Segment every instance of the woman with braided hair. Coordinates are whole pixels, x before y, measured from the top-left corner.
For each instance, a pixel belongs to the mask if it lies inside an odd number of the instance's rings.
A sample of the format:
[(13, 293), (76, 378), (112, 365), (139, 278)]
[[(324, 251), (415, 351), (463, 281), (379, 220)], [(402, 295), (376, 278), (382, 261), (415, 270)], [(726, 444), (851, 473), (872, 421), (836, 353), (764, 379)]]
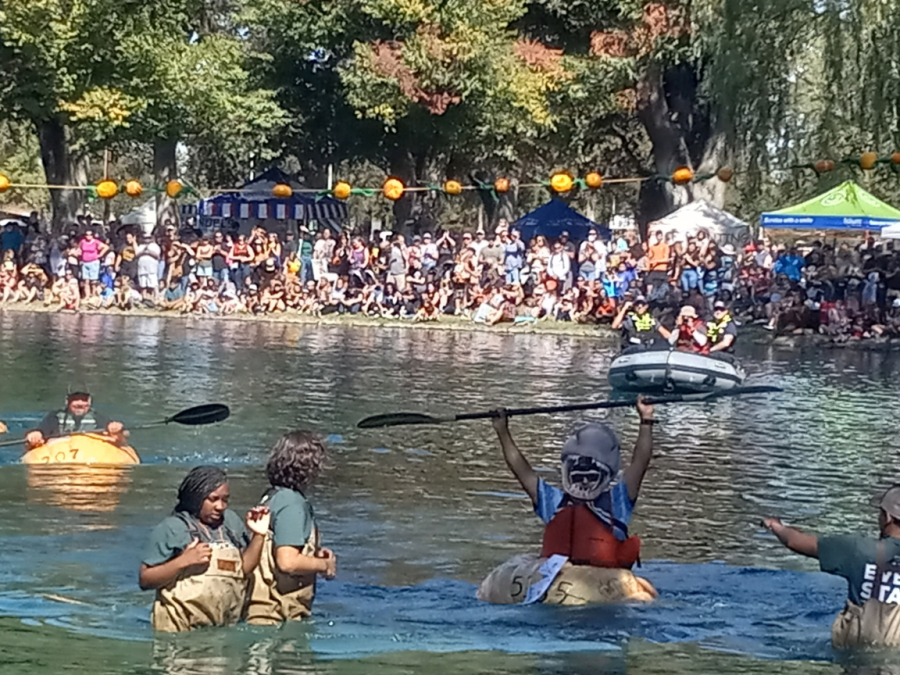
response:
[(261, 505), (248, 512), (244, 521), (227, 507), (230, 496), (226, 473), (216, 467), (202, 466), (190, 471), (178, 489), (178, 502), (173, 513), (154, 529), (140, 567), (139, 582), (143, 590), (156, 589), (156, 599), (152, 612), (153, 629), (168, 632), (187, 631), (199, 627), (237, 624), (245, 603), (247, 580), (258, 564), (270, 521), (269, 509)]
[(293, 431), (279, 439), (271, 451), (267, 466), (267, 475), (271, 486), (260, 502), (271, 510), (271, 531), (267, 534), (260, 563), (254, 570), (246, 616), (248, 623), (256, 625), (273, 625), (292, 620), (300, 620), (311, 615), (318, 574), (332, 580), (336, 574), (336, 555), (329, 549), (321, 547), (319, 533), (312, 508), (302, 492), (317, 476), (325, 460), (326, 449), (320, 437), (308, 431)]

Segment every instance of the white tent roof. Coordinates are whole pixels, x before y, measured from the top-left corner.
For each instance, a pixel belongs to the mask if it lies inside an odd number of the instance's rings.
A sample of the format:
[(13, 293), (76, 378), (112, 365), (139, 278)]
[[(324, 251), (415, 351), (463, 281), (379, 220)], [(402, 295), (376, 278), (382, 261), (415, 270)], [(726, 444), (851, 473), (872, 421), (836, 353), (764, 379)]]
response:
[(730, 244), (739, 248), (750, 241), (750, 229), (748, 224), (729, 213), (703, 200), (699, 200), (686, 205), (661, 219), (650, 223), (648, 227), (648, 235), (652, 236), (657, 231), (662, 231), (664, 236), (672, 233), (676, 241), (684, 241), (687, 237), (694, 236), (701, 229), (705, 229), (719, 245)]
[(140, 226), (145, 233), (151, 233), (155, 227), (157, 222), (156, 202), (155, 198), (151, 198), (142, 205), (135, 208), (121, 218), (120, 220), (123, 225), (135, 225)]
[(900, 224), (894, 224), (889, 226), (882, 228), (880, 234), (881, 238), (888, 239), (900, 239)]

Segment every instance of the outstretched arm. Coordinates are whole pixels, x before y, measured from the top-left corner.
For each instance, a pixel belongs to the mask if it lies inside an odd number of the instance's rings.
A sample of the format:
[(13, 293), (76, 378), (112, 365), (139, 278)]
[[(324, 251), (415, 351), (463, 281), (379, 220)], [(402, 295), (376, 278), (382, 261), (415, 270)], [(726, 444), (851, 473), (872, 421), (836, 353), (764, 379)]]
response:
[(653, 405), (645, 403), (643, 397), (638, 396), (637, 407), (641, 421), (639, 433), (634, 449), (631, 462), (623, 474), (629, 496), (632, 502), (637, 500), (642, 482), (651, 460), (653, 448), (653, 441), (652, 432), (654, 409)]
[(784, 525), (778, 518), (767, 518), (762, 521), (763, 526), (770, 530), (777, 537), (781, 543), (789, 549), (799, 554), (814, 558), (818, 558), (818, 539), (816, 536), (804, 533), (798, 529)]
[(529, 463), (519, 450), (510, 433), (508, 425), (508, 420), (505, 410), (500, 408), (498, 417), (492, 419), (492, 423), (499, 439), (506, 463), (534, 504), (537, 505), (538, 493), (538, 477)]

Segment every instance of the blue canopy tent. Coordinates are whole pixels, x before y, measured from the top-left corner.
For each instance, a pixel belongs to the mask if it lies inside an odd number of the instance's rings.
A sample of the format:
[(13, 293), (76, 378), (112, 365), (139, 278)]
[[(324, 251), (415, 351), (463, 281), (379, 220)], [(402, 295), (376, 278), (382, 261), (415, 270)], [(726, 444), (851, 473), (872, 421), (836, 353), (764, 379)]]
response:
[[(272, 168), (242, 186), (234, 192), (224, 193), (197, 203), (198, 214), (204, 218), (216, 218), (240, 220), (275, 221), (295, 221), (306, 224), (315, 223), (327, 226), (339, 232), (343, 221), (347, 216), (347, 205), (331, 196), (317, 197), (308, 193), (297, 192), (304, 188), (278, 168)], [(272, 194), (272, 188), (279, 183), (290, 185), (294, 191), (291, 197), (286, 199), (275, 198)]]
[(608, 227), (601, 226), (576, 211), (560, 200), (554, 199), (522, 217), (514, 223), (513, 227), (520, 230), (523, 241), (529, 241), (537, 235), (542, 235), (549, 239), (557, 239), (563, 231), (569, 232), (570, 240), (579, 241), (586, 239), (590, 228), (596, 228), (603, 239), (610, 239), (610, 231)]

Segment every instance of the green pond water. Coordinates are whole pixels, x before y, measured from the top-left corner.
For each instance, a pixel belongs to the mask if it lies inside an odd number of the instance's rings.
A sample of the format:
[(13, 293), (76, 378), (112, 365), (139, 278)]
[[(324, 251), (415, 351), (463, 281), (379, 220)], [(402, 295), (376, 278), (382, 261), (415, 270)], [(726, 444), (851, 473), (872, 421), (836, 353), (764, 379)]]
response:
[[(220, 401), (232, 406), (231, 420), (203, 429), (172, 427), (134, 432), (132, 441), (145, 463), (133, 469), (43, 471), (20, 466), (15, 448), (0, 452), (0, 673), (429, 673), (900, 673), (900, 658), (881, 656), (875, 665), (832, 652), (828, 629), (846, 594), (843, 582), (815, 572), (815, 564), (789, 554), (758, 526), (761, 515), (777, 515), (817, 532), (876, 531), (874, 497), (897, 478), (898, 355), (842, 351), (784, 350), (744, 344), (740, 355), (753, 383), (776, 383), (786, 390), (777, 396), (660, 408), (656, 458), (645, 482), (631, 531), (644, 538), (642, 574), (660, 589), (660, 601), (645, 607), (490, 606), (475, 600), (476, 584), (498, 563), (539, 546), (541, 525), (504, 465), (489, 423), (360, 431), (354, 424), (367, 415), (404, 409), (442, 413), (606, 398), (606, 369), (617, 345), (603, 338), (169, 319), (4, 313), (0, 315), (0, 416), (16, 435), (35, 424), (46, 410), (61, 405), (68, 383), (84, 382), (94, 390), (96, 408), (131, 425), (155, 421), (190, 405)], [(173, 508), (176, 487), (190, 467), (211, 462), (229, 468), (234, 507), (242, 513), (263, 493), (266, 450), (280, 433), (295, 427), (311, 428), (330, 438), (331, 466), (310, 493), (327, 544), (339, 555), (339, 579), (320, 584), (313, 621), (273, 629), (238, 627), (156, 638), (148, 625), (152, 595), (136, 588), (137, 569), (147, 532)], [(521, 448), (549, 480), (556, 480), (558, 445), (579, 417), (571, 416), (516, 418), (511, 425)], [(591, 416), (614, 424), (628, 453), (637, 431), (635, 412), (619, 410)]]

